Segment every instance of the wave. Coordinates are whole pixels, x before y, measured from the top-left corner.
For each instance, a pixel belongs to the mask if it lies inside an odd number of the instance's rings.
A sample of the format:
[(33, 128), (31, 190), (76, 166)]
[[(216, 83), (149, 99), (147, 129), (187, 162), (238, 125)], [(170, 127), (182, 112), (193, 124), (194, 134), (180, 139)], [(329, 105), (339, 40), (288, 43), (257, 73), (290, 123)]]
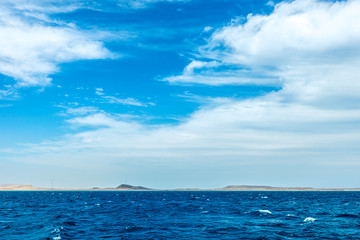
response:
[(254, 216), (261, 216), (272, 215), (272, 212), (268, 210), (264, 210), (260, 209), (258, 210), (244, 213), (246, 214)]
[(268, 210), (258, 210), (259, 213), (263, 215), (273, 214), (272, 213), (272, 212)]
[(311, 217), (308, 217), (304, 219), (303, 222), (306, 223), (312, 223), (316, 221), (316, 219)]

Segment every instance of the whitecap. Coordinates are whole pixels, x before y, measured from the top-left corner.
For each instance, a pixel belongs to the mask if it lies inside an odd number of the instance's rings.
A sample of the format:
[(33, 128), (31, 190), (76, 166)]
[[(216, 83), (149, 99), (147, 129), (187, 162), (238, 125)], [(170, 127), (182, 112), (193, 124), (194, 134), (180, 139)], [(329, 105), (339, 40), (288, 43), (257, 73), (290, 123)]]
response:
[(60, 235), (60, 233), (63, 228), (64, 227), (57, 227), (59, 228), (54, 228), (52, 232), (51, 233), (51, 234), (55, 234), (58, 235), (51, 238), (54, 240), (58, 240), (62, 239)]
[(50, 233), (60, 233), (63, 228), (64, 227), (60, 227), (58, 228), (54, 228), (52, 232)]
[(305, 218), (303, 222), (308, 223), (312, 223), (317, 219), (310, 217), (306, 217), (308, 218)]
[(272, 214), (272, 212), (268, 210), (258, 210), (258, 212), (265, 215), (270, 214)]

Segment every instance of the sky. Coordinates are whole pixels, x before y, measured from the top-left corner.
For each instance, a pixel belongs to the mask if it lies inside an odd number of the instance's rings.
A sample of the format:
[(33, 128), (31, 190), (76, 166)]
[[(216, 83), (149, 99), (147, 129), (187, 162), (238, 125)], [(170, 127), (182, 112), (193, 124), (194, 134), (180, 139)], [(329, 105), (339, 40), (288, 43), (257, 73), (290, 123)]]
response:
[(114, 187), (124, 183), (155, 188), (181, 188), (186, 187), (215, 188), (233, 184), (312, 187), (360, 187), (360, 27), (360, 0), (306, 0), (280, 1), (246, 0), (1, 0), (0, 8), (0, 184), (30, 184), (41, 187)]

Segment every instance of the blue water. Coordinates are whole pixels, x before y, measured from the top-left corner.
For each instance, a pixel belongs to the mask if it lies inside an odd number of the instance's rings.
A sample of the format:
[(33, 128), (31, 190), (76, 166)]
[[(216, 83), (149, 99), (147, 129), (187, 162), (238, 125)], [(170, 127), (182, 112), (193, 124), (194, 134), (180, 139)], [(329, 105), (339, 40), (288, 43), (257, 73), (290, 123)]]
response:
[(360, 239), (360, 192), (202, 192), (0, 192), (0, 239), (131, 239), (284, 239)]

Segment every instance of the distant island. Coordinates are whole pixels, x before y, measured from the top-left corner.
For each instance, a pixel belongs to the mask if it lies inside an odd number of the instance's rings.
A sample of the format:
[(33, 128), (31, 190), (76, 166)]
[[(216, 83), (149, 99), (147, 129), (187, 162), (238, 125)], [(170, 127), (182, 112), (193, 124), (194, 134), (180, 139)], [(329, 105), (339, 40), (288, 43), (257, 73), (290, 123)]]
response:
[(135, 186), (127, 184), (122, 184), (116, 187), (103, 188), (95, 187), (87, 189), (85, 188), (45, 188), (35, 187), (31, 185), (11, 184), (0, 184), (0, 191), (360, 191), (360, 188), (322, 188), (300, 187), (277, 187), (267, 186), (245, 185), (229, 185), (222, 188), (207, 189), (193, 188), (162, 189), (157, 189), (149, 188), (141, 186)]
[(145, 187), (139, 186), (134, 186), (126, 184), (122, 184), (117, 187), (116, 188), (116, 189), (121, 190), (152, 190), (150, 189)]

